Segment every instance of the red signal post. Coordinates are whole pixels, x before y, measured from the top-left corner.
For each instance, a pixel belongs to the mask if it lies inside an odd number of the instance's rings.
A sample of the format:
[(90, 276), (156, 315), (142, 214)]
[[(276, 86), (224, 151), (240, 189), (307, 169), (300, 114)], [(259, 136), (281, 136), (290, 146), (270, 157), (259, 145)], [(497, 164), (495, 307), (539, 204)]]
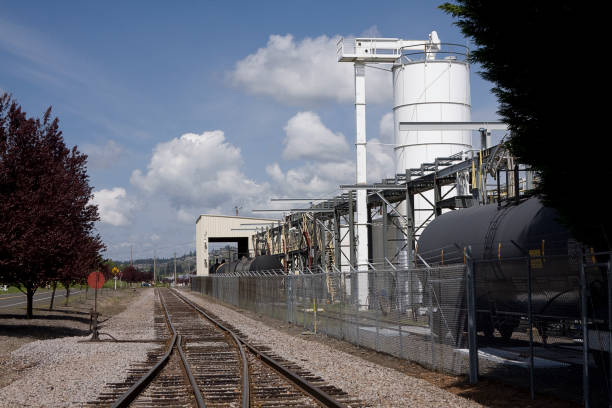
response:
[(97, 299), (97, 290), (103, 287), (105, 279), (102, 273), (98, 271), (94, 271), (88, 275), (87, 281), (89, 286), (94, 289), (94, 308), (91, 313), (92, 327), (92, 337), (89, 341), (98, 341), (99, 339), (98, 326)]

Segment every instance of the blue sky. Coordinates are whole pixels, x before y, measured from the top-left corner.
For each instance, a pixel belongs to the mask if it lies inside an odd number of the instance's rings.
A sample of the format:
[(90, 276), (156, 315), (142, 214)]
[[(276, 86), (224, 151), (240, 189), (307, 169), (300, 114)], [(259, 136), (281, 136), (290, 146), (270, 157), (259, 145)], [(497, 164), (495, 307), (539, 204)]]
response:
[[(236, 205), (242, 213), (247, 215), (250, 209), (269, 206), (268, 197), (332, 194), (339, 183), (354, 181), (354, 118), (351, 68), (338, 69), (334, 59), (337, 36), (369, 35), (423, 40), (435, 29), (443, 42), (467, 44), (451, 18), (437, 9), (438, 2), (425, 1), (371, 2), (288, 1), (244, 2), (0, 2), (0, 92), (10, 92), (30, 115), (39, 116), (51, 104), (69, 145), (76, 145), (90, 156), (89, 172), (103, 219), (97, 227), (108, 247), (107, 256), (127, 260), (132, 246), (136, 257), (182, 253), (194, 247), (195, 218), (201, 213), (232, 214)], [(392, 147), (377, 143), (392, 143), (388, 123), (391, 106), (391, 81), (385, 74), (368, 69), (367, 138), (373, 142), (368, 164), (373, 182), (389, 172)], [(478, 67), (472, 67), (472, 120), (495, 120), (496, 101), (489, 89), (493, 86), (477, 76)]]

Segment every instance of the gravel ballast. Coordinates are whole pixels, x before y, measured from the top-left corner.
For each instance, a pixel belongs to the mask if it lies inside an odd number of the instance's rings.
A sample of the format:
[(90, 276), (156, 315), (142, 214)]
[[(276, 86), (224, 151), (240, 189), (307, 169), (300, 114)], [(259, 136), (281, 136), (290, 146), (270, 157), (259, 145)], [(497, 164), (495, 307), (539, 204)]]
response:
[[(86, 337), (66, 337), (49, 340), (42, 340), (31, 342), (12, 352), (10, 357), (14, 364), (23, 367), (22, 377), (0, 390), (0, 405), (10, 407), (54, 407), (81, 406), (87, 402), (95, 399), (107, 382), (119, 382), (124, 379), (131, 364), (145, 360), (147, 351), (159, 345), (151, 343), (114, 343), (110, 342), (92, 343), (79, 343), (90, 338)], [(103, 324), (102, 332), (110, 334), (118, 339), (154, 339), (153, 316), (154, 290), (144, 290), (126, 309)]]
[(264, 344), (272, 348), (275, 354), (296, 363), (305, 369), (317, 374), (330, 384), (335, 386), (373, 407), (481, 407), (477, 403), (460, 397), (432, 385), (424, 380), (408, 376), (396, 370), (378, 365), (350, 354), (339, 351), (314, 341), (285, 333), (270, 327), (261, 322), (245, 316), (229, 308), (207, 300), (203, 297), (187, 291), (182, 291), (187, 297), (209, 310), (220, 318), (238, 328), (254, 342)]

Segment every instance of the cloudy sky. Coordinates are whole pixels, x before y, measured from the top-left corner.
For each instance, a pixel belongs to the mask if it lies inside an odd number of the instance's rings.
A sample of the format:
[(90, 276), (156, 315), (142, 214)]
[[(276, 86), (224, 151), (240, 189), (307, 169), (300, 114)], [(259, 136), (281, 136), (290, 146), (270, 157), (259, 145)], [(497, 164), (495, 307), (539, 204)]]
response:
[[(354, 99), (352, 65), (336, 63), (336, 44), (339, 38), (363, 35), (425, 40), (434, 29), (443, 42), (467, 44), (451, 18), (437, 9), (438, 2), (402, 0), (377, 3), (357, 1), (173, 2), (0, 2), (0, 92), (10, 92), (30, 115), (40, 116), (49, 105), (59, 119), (67, 145), (76, 145), (89, 156), (89, 172), (102, 219), (97, 226), (108, 248), (106, 256), (128, 260), (132, 246), (135, 258), (186, 252), (194, 247), (195, 219), (202, 213), (234, 214), (235, 206), (246, 216), (252, 209), (270, 207), (269, 197), (308, 197), (333, 196), (339, 184), (354, 182)], [(368, 182), (393, 174), (391, 103), (391, 80), (389, 72), (367, 69)], [(495, 120), (497, 107), (490, 85), (477, 75), (478, 67), (472, 67), (472, 120)]]

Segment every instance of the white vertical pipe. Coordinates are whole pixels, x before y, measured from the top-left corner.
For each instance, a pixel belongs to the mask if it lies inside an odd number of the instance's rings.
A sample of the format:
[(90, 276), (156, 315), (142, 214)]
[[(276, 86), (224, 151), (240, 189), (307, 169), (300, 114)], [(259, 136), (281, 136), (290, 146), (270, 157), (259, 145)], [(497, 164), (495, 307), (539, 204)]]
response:
[[(355, 77), (355, 101), (356, 123), (356, 152), (357, 156), (356, 171), (356, 184), (366, 184), (366, 120), (365, 111), (366, 107), (365, 98), (365, 65), (361, 63), (354, 63)], [(368, 244), (367, 221), (367, 190), (357, 190), (357, 271), (364, 272), (368, 270)], [(367, 307), (368, 291), (368, 278), (367, 273), (360, 273), (358, 277), (358, 293), (359, 305)]]

